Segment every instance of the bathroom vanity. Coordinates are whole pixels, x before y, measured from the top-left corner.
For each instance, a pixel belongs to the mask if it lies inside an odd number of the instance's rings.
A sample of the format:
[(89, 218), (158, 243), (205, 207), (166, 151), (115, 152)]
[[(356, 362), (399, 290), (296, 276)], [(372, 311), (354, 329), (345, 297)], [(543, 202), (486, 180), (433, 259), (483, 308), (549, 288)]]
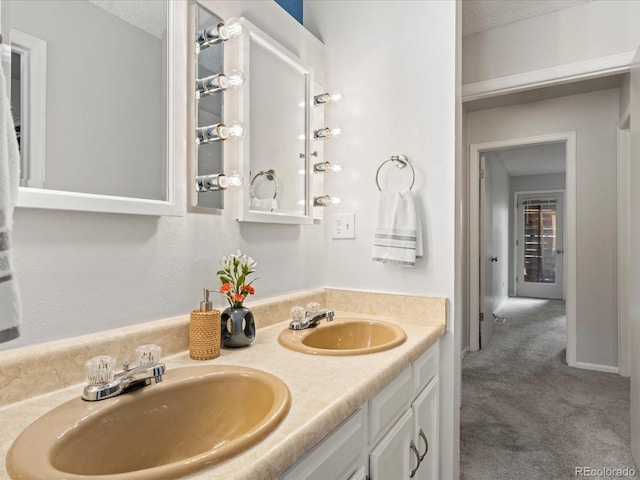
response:
[[(401, 471), (404, 478), (437, 478), (438, 467), (439, 337), (445, 333), (446, 300), (326, 289), (319, 289), (251, 303), (259, 327), (254, 344), (244, 349), (223, 349), (219, 358), (207, 361), (196, 361), (189, 358), (187, 347), (188, 315), (109, 332), (0, 353), (0, 382), (3, 386), (0, 411), (0, 476), (6, 476), (5, 457), (12, 442), (26, 426), (59, 404), (80, 396), (84, 361), (95, 354), (108, 353), (127, 358), (135, 342), (160, 343), (169, 355), (163, 359), (167, 369), (208, 365), (224, 365), (255, 368), (276, 376), (286, 384), (291, 394), (291, 408), (278, 427), (260, 442), (226, 461), (195, 473), (188, 478), (225, 479), (253, 479), (350, 478), (385, 479)], [(337, 356), (310, 355), (290, 350), (278, 344), (278, 335), (288, 327), (288, 311), (293, 305), (305, 304), (309, 299), (334, 308), (337, 319), (347, 311), (349, 316), (385, 321), (400, 326), (406, 333), (406, 341), (393, 349), (365, 355)], [(38, 376), (46, 378), (51, 391), (34, 394), (31, 385)]]

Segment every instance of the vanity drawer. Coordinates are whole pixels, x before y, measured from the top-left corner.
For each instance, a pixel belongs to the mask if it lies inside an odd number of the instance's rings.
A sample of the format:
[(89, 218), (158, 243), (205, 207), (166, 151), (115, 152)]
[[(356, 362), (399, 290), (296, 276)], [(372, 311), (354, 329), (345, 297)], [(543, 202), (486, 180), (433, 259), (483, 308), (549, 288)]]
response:
[(365, 443), (363, 422), (364, 418), (363, 409), (360, 408), (315, 446), (309, 453), (296, 463), (280, 477), (280, 480), (324, 480), (328, 479), (345, 480), (350, 479), (363, 467), (364, 459), (364, 447)]
[(420, 393), (425, 386), (438, 374), (439, 364), (439, 343), (437, 342), (413, 362), (413, 382), (414, 394)]
[(369, 433), (368, 438), (370, 447), (375, 445), (408, 407), (413, 396), (413, 387), (412, 368), (409, 366), (369, 401)]

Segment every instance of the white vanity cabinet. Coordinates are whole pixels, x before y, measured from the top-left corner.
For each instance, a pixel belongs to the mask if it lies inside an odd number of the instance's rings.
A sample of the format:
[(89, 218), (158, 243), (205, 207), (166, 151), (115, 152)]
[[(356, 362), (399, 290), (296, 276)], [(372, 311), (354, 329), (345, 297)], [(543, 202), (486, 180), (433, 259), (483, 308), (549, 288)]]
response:
[(409, 479), (418, 480), (438, 479), (438, 450), (439, 416), (438, 365), (439, 351), (437, 342), (417, 359), (404, 371), (369, 401), (369, 480), (402, 480)]
[(439, 348), (437, 342), (320, 442), (308, 453), (281, 476), (281, 480), (438, 480), (439, 393), (438, 388), (438, 368)]
[(328, 435), (300, 460), (296, 463), (280, 477), (280, 480), (353, 480), (366, 477), (363, 465), (363, 457), (365, 441), (363, 408), (360, 408)]

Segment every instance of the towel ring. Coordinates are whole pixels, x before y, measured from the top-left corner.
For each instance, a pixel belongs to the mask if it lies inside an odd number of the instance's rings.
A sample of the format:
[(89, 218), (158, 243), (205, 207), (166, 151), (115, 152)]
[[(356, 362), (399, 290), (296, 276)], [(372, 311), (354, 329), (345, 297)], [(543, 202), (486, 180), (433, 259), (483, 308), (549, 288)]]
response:
[(274, 190), (273, 199), (276, 199), (278, 192), (278, 184), (274, 168), (266, 171), (263, 170), (258, 172), (252, 179), (250, 183), (250, 194), (253, 199), (262, 200), (255, 196), (254, 187), (254, 183), (258, 177), (265, 176), (267, 180), (274, 182)]
[(386, 163), (391, 162), (399, 169), (402, 169), (408, 166), (411, 168), (412, 175), (412, 179), (411, 184), (409, 188), (411, 190), (414, 185), (415, 181), (415, 172), (414, 168), (411, 164), (408, 159), (405, 155), (399, 154), (401, 155), (395, 155), (381, 163), (377, 170), (376, 175), (376, 184), (379, 190), (382, 191), (379, 182), (379, 174), (382, 168)]

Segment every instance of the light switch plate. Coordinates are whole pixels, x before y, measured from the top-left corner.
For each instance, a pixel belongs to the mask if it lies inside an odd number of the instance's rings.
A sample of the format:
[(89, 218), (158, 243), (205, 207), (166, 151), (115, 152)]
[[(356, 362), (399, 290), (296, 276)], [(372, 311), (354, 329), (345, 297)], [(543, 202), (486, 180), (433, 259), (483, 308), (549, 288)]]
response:
[(347, 213), (345, 214), (333, 214), (332, 221), (332, 235), (333, 239), (355, 239), (355, 213)]

